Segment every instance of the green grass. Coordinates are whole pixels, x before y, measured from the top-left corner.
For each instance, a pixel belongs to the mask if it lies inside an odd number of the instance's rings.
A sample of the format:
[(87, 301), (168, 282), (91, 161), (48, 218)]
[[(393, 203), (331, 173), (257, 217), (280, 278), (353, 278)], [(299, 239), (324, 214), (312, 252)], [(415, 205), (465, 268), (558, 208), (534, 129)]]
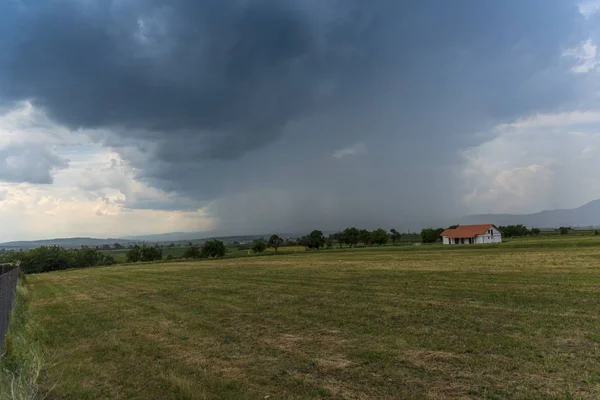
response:
[(42, 379), (42, 390), (52, 388), (50, 399), (138, 398), (274, 399), (335, 398), (425, 398), (556, 399), (600, 397), (600, 246), (577, 246), (562, 238), (562, 246), (520, 246), (512, 242), (499, 246), (406, 246), (313, 252), (297, 251), (277, 256), (120, 266), (64, 271), (30, 276), (31, 312), (46, 333), (39, 337), (51, 362)]
[[(126, 254), (129, 249), (120, 249), (118, 250), (101, 250), (101, 252), (110, 255), (114, 258), (117, 263), (126, 263)], [(176, 258), (182, 257), (186, 250), (186, 247), (165, 247), (162, 249), (163, 253), (163, 259), (170, 255)]]
[(27, 288), (21, 276), (17, 289), (17, 294), (10, 320), (9, 329), (5, 341), (0, 347), (0, 384), (0, 400), (30, 400), (40, 398), (38, 388), (37, 381), (43, 365), (42, 354), (40, 347), (34, 338), (40, 334), (36, 325), (30, 317), (27, 308), (29, 298)]
[[(170, 255), (175, 258), (181, 258), (188, 247), (162, 247), (163, 255), (163, 259), (165, 259)], [(112, 255), (117, 263), (126, 263), (126, 254), (129, 249), (120, 249), (118, 250), (101, 250), (102, 253)], [(229, 258), (246, 257), (250, 254), (248, 250), (239, 250), (234, 247), (228, 247), (227, 250), (226, 257)], [(294, 246), (290, 247), (283, 247), (279, 249), (279, 253), (283, 254), (292, 253), (299, 251), (304, 251), (304, 248), (299, 246)], [(271, 248), (261, 255), (272, 255), (275, 251)]]

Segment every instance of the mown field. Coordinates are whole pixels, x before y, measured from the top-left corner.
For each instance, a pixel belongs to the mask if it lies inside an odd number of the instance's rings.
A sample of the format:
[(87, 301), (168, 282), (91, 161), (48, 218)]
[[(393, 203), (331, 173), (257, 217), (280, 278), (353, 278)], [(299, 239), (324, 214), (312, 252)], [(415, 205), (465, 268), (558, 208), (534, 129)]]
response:
[(264, 399), (345, 398), (351, 399), (440, 398), (543, 399), (600, 398), (600, 240), (578, 245), (565, 239), (563, 246), (521, 245), (516, 241), (500, 246), (474, 246), (449, 249), (438, 246), (393, 247), (311, 252), (298, 251), (277, 256), (118, 266), (56, 272), (29, 276), (32, 318), (38, 321), (47, 364), (40, 382), (49, 399), (137, 398)]

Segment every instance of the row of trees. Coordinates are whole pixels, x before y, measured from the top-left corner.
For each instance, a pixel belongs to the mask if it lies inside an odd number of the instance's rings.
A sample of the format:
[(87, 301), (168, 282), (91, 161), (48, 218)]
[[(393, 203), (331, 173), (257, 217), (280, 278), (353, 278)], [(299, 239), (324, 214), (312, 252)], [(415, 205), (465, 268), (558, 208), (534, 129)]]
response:
[(508, 238), (513, 237), (521, 237), (528, 236), (539, 235), (540, 231), (537, 227), (530, 230), (525, 226), (521, 224), (516, 225), (512, 225), (500, 226), (498, 228), (504, 237)]
[(318, 249), (326, 247), (330, 248), (336, 245), (341, 249), (345, 244), (349, 247), (355, 247), (361, 242), (364, 246), (377, 245), (386, 245), (390, 239), (394, 245), (402, 236), (396, 229), (391, 229), (389, 232), (381, 228), (371, 231), (364, 229), (359, 229), (355, 227), (348, 227), (342, 231), (331, 234), (326, 237), (321, 230), (315, 230), (305, 236), (298, 239), (298, 244), (307, 248), (313, 248)]
[(226, 248), (223, 242), (216, 239), (207, 241), (201, 246), (197, 245), (192, 245), (188, 247), (182, 257), (188, 259), (211, 258), (222, 257), (226, 254)]
[(115, 259), (110, 255), (105, 254), (94, 249), (66, 249), (56, 246), (43, 246), (27, 251), (13, 251), (2, 254), (1, 262), (8, 263), (20, 261), (21, 270), (25, 273), (38, 273), (75, 268), (82, 268), (105, 265), (110, 265), (115, 264)]
[(144, 245), (140, 246), (136, 244), (131, 249), (127, 251), (126, 256), (126, 261), (130, 263), (141, 262), (146, 262), (153, 261), (162, 260), (162, 249), (156, 246), (148, 246)]

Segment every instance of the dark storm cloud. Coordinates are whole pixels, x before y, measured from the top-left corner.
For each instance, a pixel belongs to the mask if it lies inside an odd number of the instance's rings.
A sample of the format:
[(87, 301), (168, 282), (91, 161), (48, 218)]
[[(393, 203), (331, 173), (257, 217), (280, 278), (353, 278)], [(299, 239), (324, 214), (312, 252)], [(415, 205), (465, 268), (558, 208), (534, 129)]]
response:
[[(575, 2), (559, 0), (503, 1), (482, 0), (436, 1), (203, 0), (145, 1), (67, 0), (8, 2), (0, 6), (0, 96), (4, 106), (27, 98), (58, 122), (72, 128), (97, 128), (97, 138), (118, 151), (137, 169), (140, 178), (154, 186), (200, 200), (276, 186), (277, 194), (289, 187), (325, 204), (321, 207), (326, 214), (338, 202), (345, 201), (345, 218), (363, 206), (367, 197), (348, 194), (365, 189), (365, 180), (356, 180), (359, 169), (332, 167), (330, 151), (361, 141), (367, 143), (368, 176), (381, 175), (381, 171), (414, 170), (415, 176), (404, 177), (392, 172), (386, 177), (395, 182), (394, 190), (382, 185), (367, 185), (374, 196), (391, 198), (402, 195), (401, 186), (412, 192), (405, 204), (428, 203), (418, 199), (421, 192), (433, 198), (436, 185), (452, 191), (448, 177), (438, 176), (436, 165), (453, 163), (458, 149), (478, 142), (473, 134), (497, 123), (539, 111), (553, 111), (577, 101), (572, 82), (563, 76), (569, 67), (560, 61), (562, 51), (583, 38), (578, 27), (582, 19)], [(259, 202), (266, 211), (280, 194), (270, 200), (256, 197), (239, 201), (239, 209), (248, 209)], [(306, 205), (287, 199), (285, 213), (301, 221)], [(379, 220), (394, 207), (392, 201), (381, 203), (379, 216), (366, 215), (364, 219)], [(283, 134), (288, 142), (276, 146)]]
[[(323, 88), (353, 68), (346, 65), (356, 60), (353, 37), (360, 34), (362, 14), (353, 15), (351, 2), (344, 2), (344, 10), (333, 10), (316, 2), (180, 0), (176, 1), (68, 1), (26, 2), (17, 13), (22, 23), (17, 26), (16, 38), (6, 45), (8, 54), (2, 61), (2, 96), (7, 100), (30, 99), (59, 122), (73, 128), (110, 128), (123, 131), (123, 135), (150, 141), (161, 141), (167, 136), (177, 141), (186, 138), (202, 137), (202, 143), (194, 143), (195, 150), (183, 155), (208, 158), (233, 158), (278, 136), (282, 124), (311, 110), (318, 101)], [(157, 155), (161, 159), (170, 159), (174, 152), (162, 147)]]

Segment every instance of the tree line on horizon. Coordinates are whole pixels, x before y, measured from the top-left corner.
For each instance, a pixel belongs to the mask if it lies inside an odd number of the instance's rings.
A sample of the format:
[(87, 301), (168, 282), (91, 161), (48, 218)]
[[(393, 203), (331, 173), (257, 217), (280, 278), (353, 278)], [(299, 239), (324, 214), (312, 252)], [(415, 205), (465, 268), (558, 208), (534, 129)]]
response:
[[(283, 239), (274, 233), (267, 242), (262, 239), (257, 239), (251, 249), (256, 252), (262, 252), (268, 247), (273, 248), (276, 253), (278, 248), (285, 245), (292, 246), (303, 246), (308, 249), (316, 249), (337, 247), (342, 249), (345, 245), (349, 247), (356, 247), (360, 242), (364, 246), (387, 244), (391, 240), (394, 245), (403, 236), (395, 229), (391, 229), (389, 232), (381, 228), (371, 231), (354, 227), (348, 227), (342, 231), (330, 234), (327, 236), (320, 230), (313, 230), (309, 234), (300, 237), (295, 240)], [(257, 243), (264, 243), (266, 246), (257, 245)]]
[(85, 268), (99, 266), (112, 265), (117, 262), (112, 256), (92, 248), (80, 249), (67, 249), (57, 246), (40, 246), (40, 247), (25, 251), (9, 251), (1, 253), (0, 260), (3, 263), (14, 263), (19, 261), (21, 271), (25, 273), (38, 273), (62, 270), (74, 268)]
[[(434, 243), (440, 241), (444, 228), (425, 228), (418, 234), (402, 234), (395, 229), (389, 231), (379, 228), (371, 231), (354, 227), (349, 227), (341, 231), (326, 235), (321, 230), (314, 230), (307, 234), (296, 239), (282, 238), (276, 234), (271, 235), (268, 240), (258, 238), (249, 244), (237, 244), (238, 250), (249, 250), (256, 254), (260, 254), (268, 248), (273, 248), (276, 254), (281, 246), (303, 246), (308, 249), (323, 249), (365, 246), (383, 246), (390, 242), (395, 246), (403, 236), (425, 243)], [(20, 261), (21, 268), (24, 273), (37, 273), (76, 268), (82, 268), (115, 264), (117, 260), (104, 248), (100, 250), (94, 248), (66, 249), (59, 246), (43, 246), (26, 251), (20, 250), (0, 250), (0, 263), (9, 263)], [(163, 258), (163, 246), (156, 245), (136, 244), (126, 251), (126, 263), (159, 261), (160, 260), (213, 258), (224, 257), (228, 247), (221, 241), (214, 239), (205, 242), (201, 245), (189, 243), (182, 256), (169, 255)], [(524, 224), (498, 226), (504, 237), (540, 236), (541, 230), (537, 228), (528, 229)], [(568, 234), (573, 228), (569, 227), (560, 227), (554, 230), (562, 235)], [(452, 229), (459, 226), (454, 224), (446, 229)], [(600, 235), (599, 231), (595, 230), (593, 235)]]

